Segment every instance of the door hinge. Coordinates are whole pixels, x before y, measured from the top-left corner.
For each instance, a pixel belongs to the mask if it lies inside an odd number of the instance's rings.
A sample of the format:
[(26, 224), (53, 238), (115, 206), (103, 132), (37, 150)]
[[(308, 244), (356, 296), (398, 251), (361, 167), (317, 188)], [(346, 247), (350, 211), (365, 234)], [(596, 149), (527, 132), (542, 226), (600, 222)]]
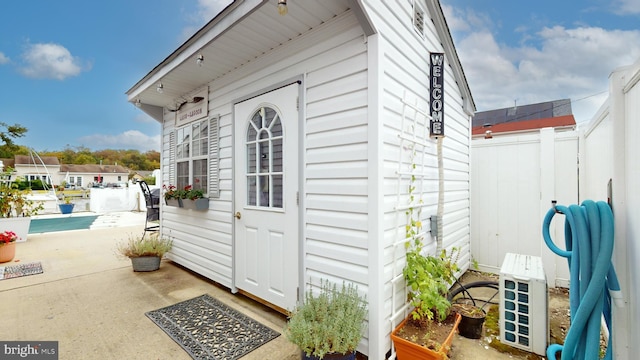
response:
[(299, 192), (296, 192), (296, 205), (299, 205)]
[(300, 294), (299, 287), (297, 287), (296, 290), (296, 295), (297, 301), (300, 301)]

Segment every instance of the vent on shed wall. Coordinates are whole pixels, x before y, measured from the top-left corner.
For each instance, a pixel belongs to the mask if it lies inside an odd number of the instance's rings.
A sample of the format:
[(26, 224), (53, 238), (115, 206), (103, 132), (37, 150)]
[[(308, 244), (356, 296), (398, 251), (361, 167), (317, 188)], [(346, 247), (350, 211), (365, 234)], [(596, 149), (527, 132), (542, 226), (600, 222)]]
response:
[(425, 12), (420, 6), (417, 2), (414, 2), (413, 11), (414, 9), (413, 16), (413, 24), (414, 28), (416, 31), (420, 36), (424, 36), (424, 20)]

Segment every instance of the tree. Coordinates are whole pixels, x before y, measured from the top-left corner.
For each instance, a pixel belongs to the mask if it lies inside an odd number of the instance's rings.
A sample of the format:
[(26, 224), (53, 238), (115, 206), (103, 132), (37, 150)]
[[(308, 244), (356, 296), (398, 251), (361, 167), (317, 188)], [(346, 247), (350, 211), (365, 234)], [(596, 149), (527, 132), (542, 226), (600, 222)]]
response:
[(0, 128), (4, 128), (6, 131), (0, 131), (0, 140), (4, 143), (0, 147), (0, 158), (11, 158), (19, 147), (14, 143), (14, 139), (24, 137), (28, 129), (18, 124), (10, 125), (4, 122), (0, 122)]

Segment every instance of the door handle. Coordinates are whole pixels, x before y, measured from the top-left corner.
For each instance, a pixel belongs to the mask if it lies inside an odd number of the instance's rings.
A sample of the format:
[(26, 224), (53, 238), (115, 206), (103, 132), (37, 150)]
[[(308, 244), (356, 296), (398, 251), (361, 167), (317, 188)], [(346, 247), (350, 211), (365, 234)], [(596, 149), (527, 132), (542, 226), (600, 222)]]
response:
[(237, 219), (241, 219), (241, 214), (239, 211), (235, 213), (235, 218)]

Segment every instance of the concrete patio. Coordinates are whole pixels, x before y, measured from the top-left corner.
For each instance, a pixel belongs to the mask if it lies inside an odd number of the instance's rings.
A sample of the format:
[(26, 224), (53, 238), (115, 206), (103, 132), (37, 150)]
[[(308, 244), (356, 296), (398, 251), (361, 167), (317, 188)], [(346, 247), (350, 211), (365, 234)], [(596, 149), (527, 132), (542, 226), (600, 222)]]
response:
[[(116, 257), (115, 246), (118, 241), (141, 235), (144, 222), (144, 213), (119, 213), (100, 217), (91, 230), (78, 230), (28, 235), (28, 242), (18, 243), (14, 260), (4, 266), (40, 261), (45, 273), (0, 281), (0, 298), (4, 304), (0, 308), (0, 339), (7, 341), (59, 341), (59, 359), (190, 359), (190, 355), (143, 314), (149, 311), (177, 303), (204, 294), (208, 294), (277, 331), (282, 331), (286, 320), (284, 316), (241, 295), (234, 295), (228, 290), (169, 261), (164, 260), (159, 271), (148, 273), (133, 273), (129, 260)], [(299, 358), (299, 350), (287, 341), (284, 336), (280, 336), (242, 358), (248, 360), (278, 360)]]

